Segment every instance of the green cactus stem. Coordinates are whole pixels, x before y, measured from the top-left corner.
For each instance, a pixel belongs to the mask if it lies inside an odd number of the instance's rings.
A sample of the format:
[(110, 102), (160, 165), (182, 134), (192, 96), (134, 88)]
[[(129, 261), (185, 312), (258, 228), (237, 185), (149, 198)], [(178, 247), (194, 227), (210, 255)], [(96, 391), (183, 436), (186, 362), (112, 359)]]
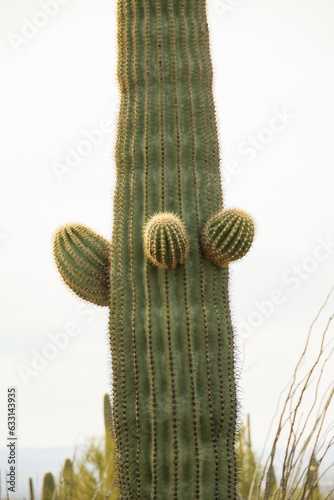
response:
[[(116, 148), (117, 175), (114, 202), (114, 219), (110, 261), (104, 253), (105, 272), (109, 272), (109, 291), (102, 267), (95, 268), (95, 260), (90, 258), (99, 248), (102, 266), (101, 239), (88, 238), (78, 247), (75, 239), (62, 235), (55, 247), (60, 270), (66, 282), (81, 297), (105, 305), (109, 296), (110, 318), (109, 322), (113, 377), (112, 417), (117, 449), (119, 499), (148, 500), (194, 499), (203, 500), (235, 500), (238, 496), (235, 438), (237, 419), (236, 385), (234, 367), (235, 353), (228, 294), (229, 268), (226, 263), (232, 260), (228, 245), (221, 259), (214, 259), (214, 264), (206, 257), (201, 236), (207, 222), (224, 214), (220, 175), (219, 152), (212, 88), (212, 74), (205, 0), (118, 0), (118, 79), (121, 97)], [(153, 215), (175, 214), (175, 225), (162, 224), (159, 231), (151, 234)], [(173, 227), (173, 233), (168, 237), (168, 227)], [(244, 235), (248, 247), (251, 238)], [(242, 252), (237, 242), (238, 258)]]
[(318, 480), (319, 472), (319, 466), (322, 462), (318, 463), (317, 459), (314, 453), (312, 453), (308, 467), (306, 481), (303, 490), (303, 494), (306, 498), (310, 498), (312, 500), (321, 500), (321, 495), (319, 487), (319, 478)]
[(202, 242), (203, 250), (207, 257), (214, 265), (221, 266), (226, 266), (232, 262), (241, 258), (248, 252), (253, 242), (255, 231), (255, 225), (250, 215), (245, 212), (235, 209), (222, 210), (210, 218), (206, 224), (202, 233)]
[(64, 466), (62, 472), (62, 477), (65, 489), (65, 496), (71, 498), (71, 494), (73, 489), (73, 463), (71, 459), (67, 458), (64, 463)]
[(35, 500), (34, 488), (33, 484), (33, 480), (30, 476), (29, 478), (29, 486), (30, 500)]
[(53, 473), (49, 472), (45, 474), (43, 481), (42, 500), (54, 500), (54, 496), (56, 487), (54, 478)]
[(269, 496), (266, 498), (275, 498), (274, 496), (277, 489), (277, 482), (274, 467), (272, 463), (271, 465), (268, 472), (268, 492)]
[(165, 269), (176, 268), (177, 264), (183, 264), (189, 252), (189, 243), (185, 226), (179, 217), (171, 213), (157, 213), (144, 225), (144, 250), (147, 257), (153, 264)]
[(102, 305), (108, 305), (110, 300), (109, 285), (109, 271), (110, 243), (104, 238), (83, 225), (77, 224), (69, 224), (62, 227), (55, 233), (54, 240), (54, 250), (55, 262), (62, 277), (66, 284), (80, 297), (95, 304)]

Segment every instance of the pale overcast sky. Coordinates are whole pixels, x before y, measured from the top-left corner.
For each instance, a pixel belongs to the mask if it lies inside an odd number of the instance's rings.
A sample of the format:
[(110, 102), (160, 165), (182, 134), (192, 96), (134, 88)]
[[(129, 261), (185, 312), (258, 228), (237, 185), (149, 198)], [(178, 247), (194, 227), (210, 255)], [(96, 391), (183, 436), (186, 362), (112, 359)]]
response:
[[(107, 338), (107, 309), (94, 308), (79, 301), (63, 285), (53, 263), (51, 240), (55, 228), (68, 221), (80, 221), (110, 238), (112, 226), (112, 198), (114, 183), (113, 153), (118, 96), (116, 77), (116, 0), (56, 0), (57, 9), (45, 15), (46, 0), (3, 0), (0, 5), (1, 59), (0, 122), (2, 179), (0, 201), (1, 339), (0, 362), (0, 449), (5, 447), (5, 401), (7, 386), (18, 386), (19, 422), (19, 447), (42, 447), (68, 446), (103, 431), (101, 398), (110, 387), (109, 348)], [(333, 215), (334, 157), (334, 4), (332, 0), (208, 0), (212, 52), (215, 74), (215, 96), (221, 141), (226, 205), (248, 210), (257, 221), (257, 237), (251, 252), (243, 261), (232, 266), (232, 304), (235, 322), (239, 327), (239, 345), (245, 356), (240, 396), (243, 414), (251, 413), (254, 444), (261, 449), (280, 393), (287, 382), (303, 346), (309, 326), (334, 282), (334, 219)], [(54, 335), (65, 330), (68, 344), (43, 366), (40, 359), (39, 372), (25, 383), (18, 368), (31, 367), (32, 359), (54, 340)], [(101, 130), (99, 142), (85, 149), (83, 142), (96, 127)], [(334, 308), (333, 299), (326, 308), (316, 338)], [(331, 382), (331, 373), (326, 373), (324, 387)], [(65, 173), (59, 173), (60, 163), (69, 167)]]

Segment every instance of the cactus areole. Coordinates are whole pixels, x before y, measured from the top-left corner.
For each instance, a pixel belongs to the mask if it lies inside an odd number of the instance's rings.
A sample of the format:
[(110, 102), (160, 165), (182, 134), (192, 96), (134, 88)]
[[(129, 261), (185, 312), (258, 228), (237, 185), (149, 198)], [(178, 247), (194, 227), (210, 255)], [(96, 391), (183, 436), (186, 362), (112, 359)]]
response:
[(55, 234), (54, 245), (56, 263), (65, 282), (82, 298), (94, 303), (110, 307), (110, 341), (112, 361), (112, 416), (117, 448), (118, 485), (121, 499), (180, 499), (225, 500), (238, 498), (235, 440), (237, 410), (234, 365), (234, 341), (229, 306), (228, 285), (229, 263), (242, 256), (250, 246), (254, 233), (252, 219), (242, 211), (224, 210), (222, 195), (219, 162), (219, 150), (212, 87), (212, 74), (205, 0), (118, 0), (118, 79), (121, 96), (116, 151), (117, 176), (114, 203), (112, 244), (81, 224), (66, 225)]

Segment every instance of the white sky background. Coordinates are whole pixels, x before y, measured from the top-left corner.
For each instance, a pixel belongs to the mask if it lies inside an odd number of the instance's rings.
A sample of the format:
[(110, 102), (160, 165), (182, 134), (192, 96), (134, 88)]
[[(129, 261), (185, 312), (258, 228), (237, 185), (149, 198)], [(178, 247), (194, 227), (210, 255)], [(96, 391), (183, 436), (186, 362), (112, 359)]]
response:
[[(103, 433), (102, 396), (109, 388), (109, 350), (107, 336), (107, 309), (94, 308), (81, 302), (64, 287), (53, 263), (51, 240), (55, 228), (69, 221), (79, 221), (110, 238), (112, 226), (112, 194), (114, 186), (113, 152), (118, 95), (116, 79), (116, 0), (70, 0), (25, 43), (14, 49), (8, 37), (9, 33), (21, 34), (24, 19), (32, 20), (41, 9), (40, 2), (33, 0), (2, 0), (0, 7), (1, 46), (0, 131), (1, 142), (0, 249), (1, 288), (0, 292), (1, 328), (0, 372), (0, 449), (5, 447), (6, 389), (10, 384), (18, 387), (19, 446), (48, 447), (74, 444), (88, 436)], [(247, 319), (259, 307), (253, 304), (269, 299), (274, 290), (280, 289), (284, 301), (271, 309), (268, 319), (257, 312), (258, 327), (252, 327), (244, 348), (246, 372), (241, 381), (241, 401), (243, 413), (250, 413), (254, 444), (261, 449), (280, 393), (287, 382), (304, 344), (308, 328), (334, 282), (334, 245), (312, 259), (321, 239), (334, 241), (333, 207), (334, 107), (333, 89), (334, 85), (334, 5), (332, 0), (225, 0), (208, 0), (208, 6), (215, 77), (215, 92), (222, 151), (226, 205), (246, 209), (256, 218), (258, 229), (256, 241), (248, 257), (233, 266), (232, 304), (235, 318)], [(73, 321), (80, 331), (37, 376), (31, 376), (26, 386), (18, 372), (18, 365), (30, 366), (35, 348), (40, 354), (52, 335), (63, 331)], [(67, 148), (76, 148), (86, 132), (98, 127), (105, 118), (112, 121), (112, 132), (104, 133), (102, 141), (59, 182), (53, 168), (54, 161), (64, 163)], [(261, 151), (246, 152), (247, 143), (254, 135), (260, 142)], [(293, 265), (304, 265), (302, 278), (293, 279)], [(317, 334), (333, 310), (333, 299), (325, 312)], [(286, 123), (272, 120), (278, 112), (288, 114)], [(325, 376), (324, 388), (331, 382), (333, 371)], [(275, 126), (276, 132), (264, 131), (270, 124)]]

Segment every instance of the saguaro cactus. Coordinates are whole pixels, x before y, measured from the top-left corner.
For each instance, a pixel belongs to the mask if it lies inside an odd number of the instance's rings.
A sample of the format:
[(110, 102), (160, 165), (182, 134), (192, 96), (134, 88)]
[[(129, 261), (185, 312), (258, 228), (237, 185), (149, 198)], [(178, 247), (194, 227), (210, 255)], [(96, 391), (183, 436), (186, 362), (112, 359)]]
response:
[[(212, 74), (205, 0), (118, 0), (118, 79), (121, 95), (116, 152), (117, 172), (112, 243), (110, 250), (105, 240), (83, 226), (78, 225), (65, 227), (56, 234), (54, 246), (57, 264), (66, 283), (79, 295), (94, 303), (105, 304), (107, 297), (110, 309), (110, 339), (113, 374), (113, 424), (115, 432), (120, 499), (235, 499), (237, 495), (237, 474), (235, 454), (236, 407), (236, 386), (234, 372), (234, 341), (230, 315), (228, 291), (229, 263), (243, 255), (253, 241), (254, 227), (248, 215), (240, 211), (224, 214), (219, 164), (219, 153), (212, 88)], [(108, 281), (102, 267), (108, 257)]]

